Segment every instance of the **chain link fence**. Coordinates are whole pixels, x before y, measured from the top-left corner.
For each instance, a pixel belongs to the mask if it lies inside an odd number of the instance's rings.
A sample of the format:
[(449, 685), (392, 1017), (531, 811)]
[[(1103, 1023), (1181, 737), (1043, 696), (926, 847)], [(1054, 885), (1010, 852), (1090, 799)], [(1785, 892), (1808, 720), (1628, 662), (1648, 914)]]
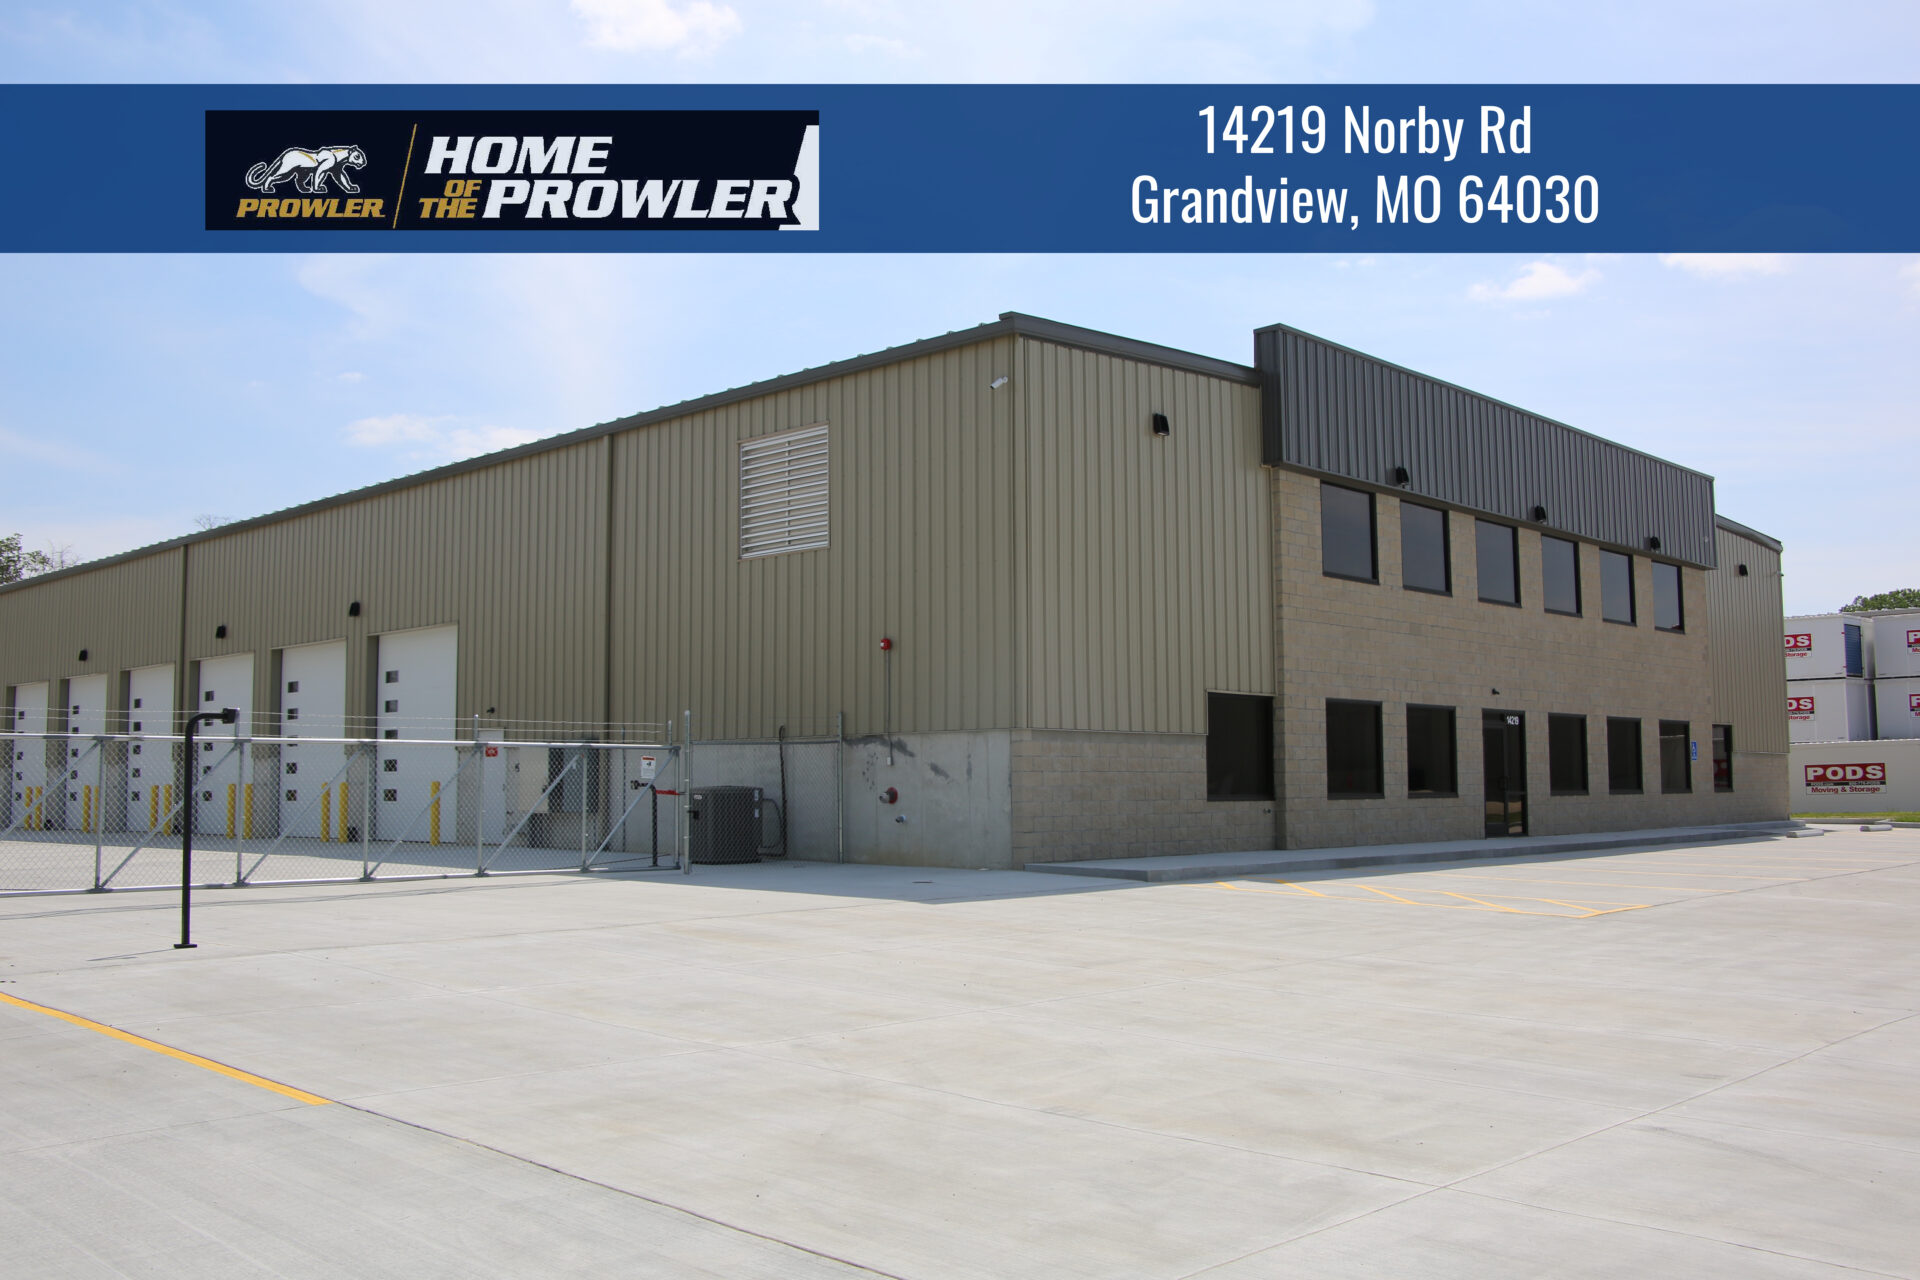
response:
[(0, 894), (177, 887), (189, 786), (194, 792), (192, 882), (204, 886), (403, 878), (568, 870), (680, 869), (686, 756), (678, 745), (604, 742), (440, 741), (235, 737), (214, 731), (194, 742), (191, 760), (182, 737), (0, 735), (10, 773), (0, 797)]
[[(782, 734), (770, 739), (694, 742), (688, 825), (693, 863), (753, 861), (776, 858), (834, 862), (845, 860), (843, 809), (845, 747), (837, 727), (833, 731), (797, 736)], [(729, 788), (759, 793), (745, 801)]]

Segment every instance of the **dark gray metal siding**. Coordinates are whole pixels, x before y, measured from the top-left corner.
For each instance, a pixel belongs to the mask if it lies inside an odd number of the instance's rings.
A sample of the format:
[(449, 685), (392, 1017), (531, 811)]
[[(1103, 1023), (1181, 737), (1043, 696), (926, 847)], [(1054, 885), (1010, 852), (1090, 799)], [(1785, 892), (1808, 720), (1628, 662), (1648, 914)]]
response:
[(1256, 331), (1256, 364), (1262, 384), (1263, 461), (1391, 487), (1397, 465), (1411, 473), (1408, 492), (1527, 525), (1536, 504), (1547, 509), (1546, 528), (1644, 553), (1649, 535), (1661, 539), (1659, 556), (1710, 569), (1716, 562), (1712, 478), (1479, 395), (1281, 326)]

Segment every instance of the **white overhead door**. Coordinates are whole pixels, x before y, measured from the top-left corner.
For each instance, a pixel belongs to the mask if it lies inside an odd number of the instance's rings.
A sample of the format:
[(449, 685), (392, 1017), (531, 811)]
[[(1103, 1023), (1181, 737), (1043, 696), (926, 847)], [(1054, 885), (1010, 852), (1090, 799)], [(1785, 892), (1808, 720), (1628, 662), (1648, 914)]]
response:
[(301, 739), (338, 739), (345, 736), (345, 641), (291, 647), (282, 651), (280, 691), (281, 736), (288, 740), (281, 746), (279, 786), (283, 833), (329, 840), (345, 840), (358, 818), (349, 819), (349, 809), (357, 811), (359, 801), (343, 771), (346, 761), (345, 747), (336, 742), (305, 742)]
[(252, 720), (253, 656), (249, 653), (200, 660), (194, 712), (217, 711), (230, 706), (239, 712), (237, 723), (231, 726), (216, 723), (201, 725), (196, 731), (195, 759), (191, 766), (197, 797), (195, 828), (197, 834), (239, 834), (245, 831), (246, 796), (241, 787), (251, 779), (243, 777), (241, 752), (231, 748), (249, 730)]
[[(445, 626), (381, 635), (376, 676), (377, 726), (383, 742), (449, 742), (454, 738), (457, 627)], [(459, 765), (457, 748), (398, 745), (381, 749), (376, 782), (376, 829), (383, 838), (426, 842), (455, 841), (458, 823), (456, 787), (452, 784)]]
[[(11, 807), (5, 825), (26, 828), (43, 826), (46, 813), (45, 790), (48, 747), (41, 737), (11, 739), (11, 775), (8, 793)], [(42, 735), (47, 731), (49, 686), (46, 681), (16, 686), (13, 692), (14, 718), (9, 728), (17, 735)]]
[(104, 773), (97, 738), (106, 732), (107, 716), (108, 676), (103, 673), (69, 678), (67, 682), (67, 724), (70, 741), (65, 745), (65, 773), (66, 806), (64, 825), (72, 830), (95, 831), (104, 802)]
[(174, 731), (174, 665), (160, 664), (129, 671), (127, 723), (129, 734), (141, 739), (128, 744), (127, 775), (129, 802), (128, 826), (146, 831), (160, 824), (179, 799), (175, 789), (174, 768), (175, 743), (165, 740)]

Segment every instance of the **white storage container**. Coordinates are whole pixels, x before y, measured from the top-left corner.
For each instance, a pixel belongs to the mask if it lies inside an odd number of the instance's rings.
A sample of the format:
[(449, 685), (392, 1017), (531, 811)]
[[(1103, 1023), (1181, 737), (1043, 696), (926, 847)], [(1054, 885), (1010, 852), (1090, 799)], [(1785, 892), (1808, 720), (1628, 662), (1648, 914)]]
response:
[(1881, 679), (1875, 683), (1879, 737), (1883, 739), (1907, 739), (1920, 738), (1920, 676)]
[(1873, 734), (1871, 684), (1867, 681), (1858, 679), (1789, 681), (1787, 707), (1790, 743), (1872, 740)]
[(1837, 613), (1826, 615), (1809, 615), (1784, 619), (1784, 650), (1787, 680), (1872, 677), (1875, 673), (1873, 659), (1874, 619)]
[(1874, 618), (1874, 653), (1877, 677), (1920, 677), (1920, 610)]

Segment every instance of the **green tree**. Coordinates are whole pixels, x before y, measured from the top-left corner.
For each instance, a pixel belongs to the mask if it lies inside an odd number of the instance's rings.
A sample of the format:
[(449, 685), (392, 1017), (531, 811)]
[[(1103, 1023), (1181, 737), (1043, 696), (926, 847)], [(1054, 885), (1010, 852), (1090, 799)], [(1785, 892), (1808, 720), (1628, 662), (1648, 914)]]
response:
[(22, 536), (18, 532), (0, 537), (0, 584), (12, 583), (41, 572), (45, 572), (54, 567), (53, 559), (44, 551), (24, 549)]
[(1867, 596), (1856, 596), (1851, 603), (1841, 606), (1841, 612), (1920, 608), (1920, 588), (1902, 588)]

